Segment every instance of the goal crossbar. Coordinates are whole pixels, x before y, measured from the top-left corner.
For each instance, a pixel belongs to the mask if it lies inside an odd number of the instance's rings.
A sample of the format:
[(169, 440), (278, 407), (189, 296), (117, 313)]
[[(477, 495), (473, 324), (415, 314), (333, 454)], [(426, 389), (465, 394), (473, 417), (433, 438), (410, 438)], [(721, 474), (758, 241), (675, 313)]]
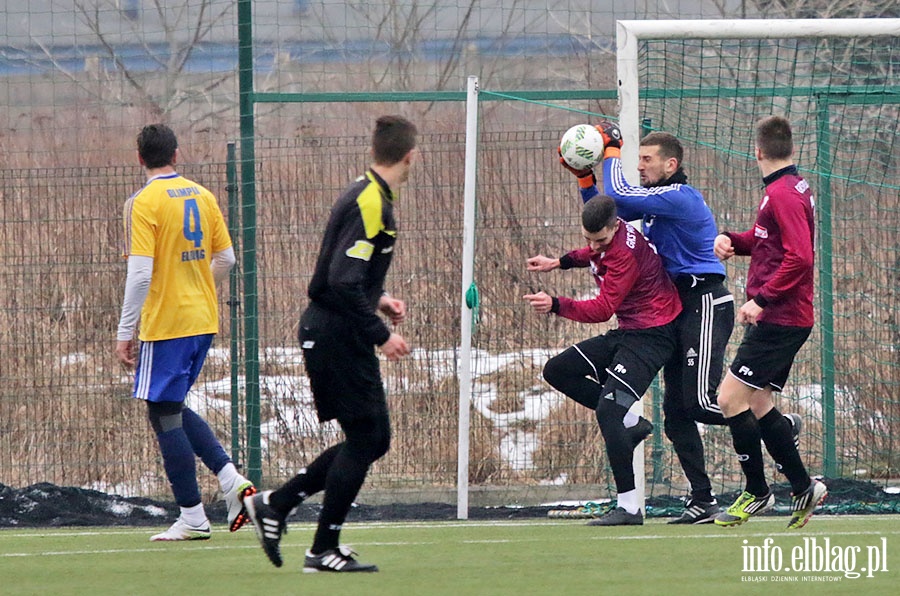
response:
[(617, 67), (619, 123), (623, 137), (623, 168), (630, 183), (636, 184), (638, 145), (640, 136), (638, 59), (640, 41), (645, 40), (688, 39), (779, 39), (837, 37), (871, 37), (900, 36), (900, 18), (853, 18), (849, 19), (790, 19), (780, 20), (758, 19), (728, 20), (671, 20), (643, 21), (627, 20), (617, 21)]
[[(683, 40), (772, 39), (856, 38), (900, 37), (900, 18), (854, 18), (850, 19), (790, 19), (780, 20), (758, 19), (726, 20), (699, 20), (617, 21), (617, 68), (619, 123), (623, 139), (622, 162), (624, 172), (629, 184), (639, 184), (637, 167), (641, 129), (639, 73), (639, 49), (642, 41)], [(642, 503), (645, 489), (644, 461), (641, 453), (636, 453), (634, 462), (636, 487)], [(826, 473), (830, 472), (828, 453), (834, 451), (834, 445), (826, 440)], [(866, 88), (852, 90), (856, 95), (865, 96)], [(833, 426), (834, 421), (826, 412), (824, 422)], [(826, 401), (833, 400), (833, 396), (826, 395)], [(634, 408), (642, 408), (641, 401)]]

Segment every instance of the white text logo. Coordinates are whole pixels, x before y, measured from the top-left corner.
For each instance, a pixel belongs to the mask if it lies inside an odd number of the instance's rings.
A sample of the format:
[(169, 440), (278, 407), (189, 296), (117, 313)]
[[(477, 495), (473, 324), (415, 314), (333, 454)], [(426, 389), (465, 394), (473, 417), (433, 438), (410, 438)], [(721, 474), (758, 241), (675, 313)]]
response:
[[(863, 546), (831, 544), (831, 538), (804, 537), (802, 543), (786, 549), (776, 545), (774, 538), (765, 538), (761, 545), (751, 545), (748, 540), (743, 540), (742, 553), (742, 573), (756, 573), (797, 574), (792, 576), (780, 575), (769, 578), (745, 576), (742, 581), (839, 581), (843, 578), (856, 579), (861, 577), (872, 578), (877, 574), (888, 571), (887, 552), (887, 538), (879, 537), (877, 543)], [(841, 574), (829, 576), (821, 574)]]

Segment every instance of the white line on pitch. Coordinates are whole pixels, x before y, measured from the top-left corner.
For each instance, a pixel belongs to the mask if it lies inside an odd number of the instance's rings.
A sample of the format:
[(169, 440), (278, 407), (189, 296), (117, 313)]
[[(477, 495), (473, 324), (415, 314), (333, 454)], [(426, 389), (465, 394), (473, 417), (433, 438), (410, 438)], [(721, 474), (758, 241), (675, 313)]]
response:
[[(805, 531), (801, 533), (794, 531), (761, 532), (729, 531), (724, 529), (713, 533), (672, 535), (658, 534), (618, 535), (612, 534), (598, 534), (587, 536), (579, 536), (580, 540), (603, 541), (706, 539), (763, 538), (775, 536), (800, 537), (811, 536), (841, 536), (872, 535), (873, 531), (827, 531), (815, 532)], [(165, 547), (141, 548), (27, 552), (12, 552), (0, 553), (0, 558), (21, 558), (41, 556), (68, 556), (127, 553), (150, 553), (171, 554), (174, 550)], [(401, 525), (379, 524), (379, 527), (404, 527), (412, 529), (427, 528), (467, 527), (526, 526), (528, 523), (500, 522), (498, 523), (443, 524)], [(467, 539), (455, 541), (461, 544), (489, 544), (547, 542), (547, 536), (537, 538)], [(354, 546), (372, 546), (417, 547), (437, 543), (433, 541), (353, 541)], [(257, 550), (259, 545), (205, 545), (201, 546), (192, 544), (190, 550), (222, 551), (231, 550)], [(136, 532), (113, 532), (45, 533), (44, 537), (61, 536), (122, 535)], [(879, 535), (900, 535), (899, 530), (877, 531)], [(305, 544), (286, 544), (282, 542), (282, 548), (305, 548)], [(375, 529), (375, 527), (361, 524), (352, 526), (355, 530), (366, 529)], [(779, 519), (769, 520), (755, 520), (754, 525), (762, 525), (758, 521), (783, 521)], [(440, 543), (454, 542), (444, 539)], [(37, 534), (28, 534), (22, 536), (37, 536)], [(0, 533), (1, 538), (6, 533)]]
[[(367, 522), (350, 522), (345, 526), (354, 530), (411, 529), (470, 528), (533, 526), (567, 526), (574, 527), (582, 524), (588, 519), (554, 519), (533, 518), (516, 520), (457, 520), (417, 522), (413, 521), (393, 522), (389, 521)], [(165, 526), (125, 527), (119, 530), (104, 529), (100, 530), (61, 530), (47, 531), (19, 529), (15, 530), (6, 529), (0, 530), (0, 541), (5, 537), (28, 538), (66, 537), (151, 534), (157, 529)], [(847, 522), (863, 520), (886, 522), (897, 522), (898, 515), (843, 515), (817, 517), (816, 520), (835, 522)], [(765, 524), (783, 524), (787, 518), (768, 516), (752, 520), (753, 528)], [(289, 529), (302, 531), (316, 528), (316, 522), (298, 522), (289, 524)], [(718, 533), (707, 537), (725, 537), (734, 535), (735, 528), (728, 529), (724, 528)], [(215, 536), (229, 535), (224, 526), (213, 525)], [(644, 527), (659, 525), (665, 525), (663, 520), (652, 519)], [(813, 525), (802, 530), (804, 534), (816, 533)], [(612, 538), (628, 538), (641, 539), (641, 536), (612, 536)], [(253, 532), (252, 528), (247, 527), (238, 532)], [(798, 535), (796, 531), (784, 531), (788, 535)], [(692, 535), (683, 535), (691, 538), (708, 536)], [(678, 538), (682, 536), (666, 536), (672, 538)], [(596, 538), (604, 539), (603, 535)]]

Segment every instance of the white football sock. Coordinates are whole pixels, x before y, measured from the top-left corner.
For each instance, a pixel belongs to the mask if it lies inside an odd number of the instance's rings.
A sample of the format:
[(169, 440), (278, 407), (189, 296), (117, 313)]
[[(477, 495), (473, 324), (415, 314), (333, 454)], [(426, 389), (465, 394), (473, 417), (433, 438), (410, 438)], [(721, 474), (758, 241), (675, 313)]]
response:
[(202, 503), (201, 503), (192, 507), (180, 507), (182, 520), (189, 525), (195, 527), (199, 527), (207, 522), (207, 517)]
[(630, 411), (625, 414), (623, 421), (625, 428), (629, 428), (633, 427), (637, 424), (639, 420), (639, 416)]
[(624, 509), (631, 514), (635, 514), (639, 512), (640, 508), (636, 489), (632, 489), (632, 490), (617, 494), (617, 500), (618, 506)]
[(233, 463), (229, 462), (216, 474), (219, 481), (222, 492), (226, 493), (234, 488), (234, 483), (238, 481), (239, 475)]

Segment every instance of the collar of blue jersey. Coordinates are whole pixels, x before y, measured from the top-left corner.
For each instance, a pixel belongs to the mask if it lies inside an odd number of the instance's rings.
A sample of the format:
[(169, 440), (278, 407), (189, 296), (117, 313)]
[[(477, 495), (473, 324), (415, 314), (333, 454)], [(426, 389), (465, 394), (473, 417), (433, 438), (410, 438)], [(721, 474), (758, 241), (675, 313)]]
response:
[(675, 184), (687, 184), (687, 176), (680, 166), (677, 171), (668, 178), (660, 181), (654, 184), (650, 184), (648, 188), (667, 186)]
[(793, 164), (780, 169), (773, 172), (767, 176), (763, 177), (763, 183), (767, 186), (782, 177), (786, 175), (797, 175), (798, 171), (797, 166)]
[(389, 186), (385, 180), (381, 178), (374, 170), (370, 169), (366, 171), (370, 178), (370, 179), (374, 180), (382, 189), (385, 195), (389, 200), (393, 201), (396, 197)]

